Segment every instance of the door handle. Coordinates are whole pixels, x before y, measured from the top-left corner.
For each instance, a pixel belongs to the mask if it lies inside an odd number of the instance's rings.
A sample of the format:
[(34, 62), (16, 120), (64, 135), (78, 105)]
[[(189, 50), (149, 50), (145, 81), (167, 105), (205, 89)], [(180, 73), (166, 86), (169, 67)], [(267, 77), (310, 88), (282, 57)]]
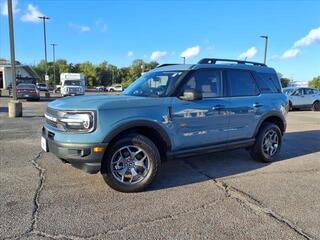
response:
[(263, 105), (259, 103), (255, 103), (254, 102), (253, 107), (258, 108), (263, 106)]
[(216, 106), (212, 107), (212, 110), (220, 110), (225, 108), (225, 106), (223, 105), (214, 105)]

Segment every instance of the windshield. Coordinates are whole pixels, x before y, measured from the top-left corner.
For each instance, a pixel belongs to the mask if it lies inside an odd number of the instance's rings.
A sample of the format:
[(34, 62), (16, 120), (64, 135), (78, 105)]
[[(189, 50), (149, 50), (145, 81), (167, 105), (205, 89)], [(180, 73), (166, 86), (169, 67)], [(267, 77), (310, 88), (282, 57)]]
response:
[(81, 82), (76, 80), (66, 80), (64, 84), (65, 85), (71, 86), (69, 85), (80, 86), (81, 84)]
[(286, 95), (290, 95), (297, 89), (283, 89), (283, 93), (285, 93)]
[(181, 71), (154, 71), (145, 74), (135, 81), (125, 90), (123, 94), (126, 95), (140, 96), (149, 97), (161, 97), (166, 96), (167, 90), (169, 85), (174, 82), (181, 76), (183, 72)]

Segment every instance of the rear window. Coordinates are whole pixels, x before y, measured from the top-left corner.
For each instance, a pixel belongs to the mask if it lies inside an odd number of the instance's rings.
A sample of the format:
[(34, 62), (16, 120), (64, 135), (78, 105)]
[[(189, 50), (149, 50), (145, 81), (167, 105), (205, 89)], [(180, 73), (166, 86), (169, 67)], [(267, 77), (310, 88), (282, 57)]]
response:
[(228, 86), (228, 95), (233, 97), (242, 96), (251, 96), (258, 95), (259, 91), (255, 82), (250, 72), (249, 71), (237, 70), (228, 70), (227, 72)]
[(35, 89), (35, 85), (29, 84), (20, 84), (16, 87), (19, 89)]
[(263, 93), (277, 93), (281, 92), (281, 88), (280, 83), (276, 74), (264, 73), (256, 73), (255, 75), (258, 86), (262, 94)]

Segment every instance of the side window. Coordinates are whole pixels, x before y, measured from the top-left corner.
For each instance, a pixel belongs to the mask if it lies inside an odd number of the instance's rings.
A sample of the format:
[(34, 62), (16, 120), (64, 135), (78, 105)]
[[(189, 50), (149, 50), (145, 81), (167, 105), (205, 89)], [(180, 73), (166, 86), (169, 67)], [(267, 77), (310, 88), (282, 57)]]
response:
[(259, 88), (262, 93), (276, 93), (281, 92), (281, 88), (280, 83), (276, 74), (262, 73), (255, 73), (254, 75), (255, 77)]
[(306, 95), (310, 95), (314, 94), (314, 93), (313, 89), (307, 88), (305, 89), (305, 93)]
[(252, 77), (249, 71), (237, 70), (229, 70), (227, 71), (228, 89), (228, 95), (231, 96), (251, 96), (258, 95), (259, 91), (256, 85), (255, 81)]
[(183, 90), (190, 89), (195, 89), (199, 91), (202, 95), (203, 98), (209, 98), (218, 97), (222, 96), (222, 85), (221, 74), (220, 70), (210, 69), (199, 69), (194, 72), (188, 80), (183, 88)]
[(296, 96), (300, 96), (304, 94), (304, 92), (302, 88), (295, 90), (292, 95)]

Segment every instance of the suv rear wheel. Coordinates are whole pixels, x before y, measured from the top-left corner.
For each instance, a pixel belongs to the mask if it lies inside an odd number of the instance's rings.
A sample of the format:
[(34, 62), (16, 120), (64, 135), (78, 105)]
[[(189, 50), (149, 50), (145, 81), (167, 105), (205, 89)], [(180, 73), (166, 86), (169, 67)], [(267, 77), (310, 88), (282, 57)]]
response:
[(272, 123), (266, 123), (261, 126), (261, 127), (257, 136), (256, 135), (256, 140), (254, 145), (250, 150), (250, 154), (253, 159), (258, 161), (265, 162), (271, 162), (275, 161), (280, 151), (282, 142), (282, 135), (280, 130), (278, 126)]
[(102, 164), (101, 172), (106, 183), (113, 189), (123, 192), (135, 192), (140, 191), (147, 187), (153, 180), (159, 171), (161, 164), (161, 160), (159, 152), (154, 143), (148, 138), (142, 135), (136, 134), (131, 134), (121, 138), (114, 144), (109, 149)]
[(312, 107), (312, 111), (320, 111), (320, 102), (318, 101), (317, 101), (313, 103)]

